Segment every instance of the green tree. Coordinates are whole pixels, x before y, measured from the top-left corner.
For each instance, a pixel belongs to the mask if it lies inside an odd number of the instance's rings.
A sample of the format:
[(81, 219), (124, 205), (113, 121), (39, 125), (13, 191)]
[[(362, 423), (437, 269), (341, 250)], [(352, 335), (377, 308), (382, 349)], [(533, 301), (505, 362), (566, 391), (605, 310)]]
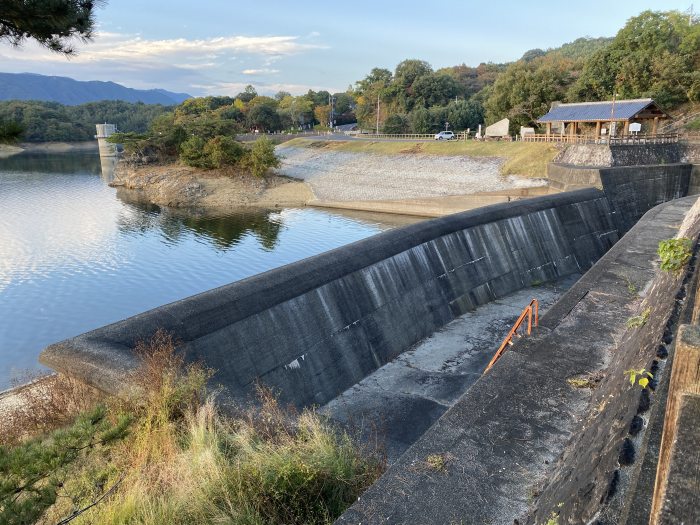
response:
[(576, 100), (596, 100), (609, 99), (615, 91), (621, 98), (652, 97), (663, 106), (674, 107), (685, 102), (700, 100), (700, 78), (698, 74), (700, 67), (700, 23), (677, 11), (659, 12), (646, 11), (630, 19), (609, 45), (598, 51), (587, 61), (579, 78), (569, 92), (570, 98)]
[(247, 85), (242, 93), (237, 94), (235, 98), (242, 101), (242, 102), (247, 103), (251, 100), (257, 96), (257, 92), (252, 85)]
[(249, 128), (261, 131), (277, 131), (281, 129), (281, 122), (280, 117), (275, 108), (267, 104), (259, 104), (249, 109), (246, 119)]
[(457, 83), (452, 76), (441, 73), (435, 74), (431, 73), (420, 77), (413, 83), (412, 88), (414, 105), (421, 105), (425, 107), (440, 106), (448, 104), (458, 93), (458, 87)]
[(416, 101), (413, 87), (417, 80), (424, 76), (430, 75), (433, 71), (431, 66), (425, 61), (414, 59), (410, 59), (400, 62), (396, 67), (392, 84), (389, 88), (397, 111), (409, 111), (413, 109)]
[(85, 41), (92, 39), (95, 25), (94, 14), (94, 8), (101, 3), (96, 0), (3, 0), (0, 4), (0, 39), (8, 41), (12, 46), (20, 46), (28, 38), (32, 39), (49, 50), (67, 55), (72, 55), (76, 53), (71, 41), (75, 38)]
[(20, 123), (11, 119), (6, 121), (0, 120), (0, 143), (12, 143), (16, 142), (24, 131), (24, 126)]
[(483, 107), (478, 101), (472, 100), (467, 101), (463, 100), (458, 100), (450, 103), (447, 107), (447, 119), (450, 123), (453, 130), (464, 130), (469, 129), (473, 130), (477, 129), (478, 125), (484, 121), (484, 112)]
[(394, 134), (401, 134), (408, 133), (410, 128), (410, 123), (405, 115), (394, 114), (389, 116), (385, 121), (382, 130), (383, 133)]
[(507, 117), (511, 122), (511, 133), (517, 133), (520, 126), (534, 125), (537, 118), (548, 111), (552, 101), (563, 100), (572, 81), (572, 61), (556, 56), (545, 55), (528, 61), (518, 61), (512, 64), (501, 74), (493, 85), (485, 105), (486, 111), (486, 123), (490, 124)]

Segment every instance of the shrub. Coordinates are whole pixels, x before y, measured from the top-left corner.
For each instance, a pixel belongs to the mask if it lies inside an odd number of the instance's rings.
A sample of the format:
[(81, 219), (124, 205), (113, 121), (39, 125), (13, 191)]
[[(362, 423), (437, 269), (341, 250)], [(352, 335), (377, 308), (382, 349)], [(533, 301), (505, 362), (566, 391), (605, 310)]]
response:
[(263, 136), (256, 140), (251, 149), (248, 156), (248, 165), (254, 176), (262, 177), (269, 168), (275, 168), (279, 167), (281, 163), (280, 159), (276, 155), (274, 149), (274, 145), (267, 137)]
[(672, 272), (679, 272), (691, 258), (691, 253), (692, 243), (690, 239), (686, 238), (673, 238), (659, 242), (658, 253), (661, 259), (660, 267), (663, 271)]
[(180, 150), (179, 157), (182, 162), (189, 166), (201, 168), (209, 168), (213, 167), (204, 152), (205, 140), (198, 136), (191, 136), (180, 145)]
[(236, 165), (241, 161), (246, 153), (245, 149), (241, 144), (231, 137), (218, 135), (212, 138), (205, 144), (203, 152), (210, 165), (217, 168)]

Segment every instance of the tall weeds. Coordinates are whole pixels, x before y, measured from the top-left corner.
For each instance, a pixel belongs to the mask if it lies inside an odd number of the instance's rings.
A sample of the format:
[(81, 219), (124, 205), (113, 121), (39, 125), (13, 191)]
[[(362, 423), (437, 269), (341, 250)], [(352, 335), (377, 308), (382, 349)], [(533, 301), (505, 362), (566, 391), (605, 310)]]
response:
[[(205, 387), (212, 373), (199, 365), (185, 365), (176, 353), (174, 340), (161, 331), (149, 341), (138, 346), (142, 365), (134, 379), (140, 391), (137, 401), (109, 402), (104, 412), (115, 423), (129, 416), (128, 435), (88, 448), (61, 470), (55, 501), (35, 522), (54, 524), (69, 516), (75, 524), (312, 524), (333, 522), (381, 473), (385, 465), (379, 455), (364, 448), (313, 411), (294, 412), (281, 407), (269, 391), (260, 389), (258, 406), (232, 417), (222, 415)], [(9, 508), (6, 500), (0, 500), (0, 522), (25, 523), (8, 519), (4, 511)], [(49, 436), (37, 442), (48, 446), (53, 437)]]

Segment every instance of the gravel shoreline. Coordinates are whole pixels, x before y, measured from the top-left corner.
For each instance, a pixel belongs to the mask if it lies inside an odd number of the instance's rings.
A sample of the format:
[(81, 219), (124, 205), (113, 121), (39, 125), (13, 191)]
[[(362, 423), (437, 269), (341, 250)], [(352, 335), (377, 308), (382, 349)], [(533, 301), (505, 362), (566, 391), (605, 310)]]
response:
[(546, 179), (536, 179), (500, 174), (500, 168), (505, 159), (489, 157), (479, 158), (464, 156), (443, 156), (412, 154), (399, 156), (345, 152), (282, 145), (277, 147), (277, 153), (283, 159), (281, 167), (276, 171), (280, 174), (305, 181), (310, 185), (316, 198), (321, 200), (354, 201), (405, 199), (459, 195), (543, 186), (547, 184)]

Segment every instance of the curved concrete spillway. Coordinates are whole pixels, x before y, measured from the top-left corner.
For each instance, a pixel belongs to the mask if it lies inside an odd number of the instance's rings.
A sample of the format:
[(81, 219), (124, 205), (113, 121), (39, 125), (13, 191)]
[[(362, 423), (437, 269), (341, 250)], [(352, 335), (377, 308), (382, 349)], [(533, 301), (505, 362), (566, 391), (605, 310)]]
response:
[(682, 196), (688, 191), (689, 171), (674, 169), (654, 174), (645, 187), (651, 191), (633, 192), (628, 180), (609, 177), (604, 190), (588, 189), (491, 206), (404, 227), (192, 297), (169, 304), (48, 347), (39, 358), (43, 364), (118, 395), (128, 390), (130, 373), (138, 365), (132, 349), (138, 341), (149, 338), (157, 329), (165, 329), (182, 343), (182, 351), (188, 360), (199, 360), (218, 372), (214, 379), (234, 401), (247, 398), (258, 380), (278, 391), (283, 402), (301, 406), (327, 402), (439, 328), (471, 309), (534, 283), (545, 282), (587, 270), (622, 236), (630, 220), (654, 204)]
[(128, 387), (128, 375), (137, 362), (131, 350), (138, 340), (148, 338), (160, 327), (170, 331), (181, 343), (187, 359), (198, 359), (218, 371), (214, 380), (223, 385), (233, 399), (248, 396), (257, 379), (279, 391), (283, 401), (302, 406), (326, 402), (457, 316), (482, 304), (524, 287), (586, 270), (620, 238), (609, 202), (602, 191), (591, 189), (484, 208), (404, 227), (153, 310), (48, 347), (41, 356), (42, 363), (83, 380), (107, 392), (119, 393)]

